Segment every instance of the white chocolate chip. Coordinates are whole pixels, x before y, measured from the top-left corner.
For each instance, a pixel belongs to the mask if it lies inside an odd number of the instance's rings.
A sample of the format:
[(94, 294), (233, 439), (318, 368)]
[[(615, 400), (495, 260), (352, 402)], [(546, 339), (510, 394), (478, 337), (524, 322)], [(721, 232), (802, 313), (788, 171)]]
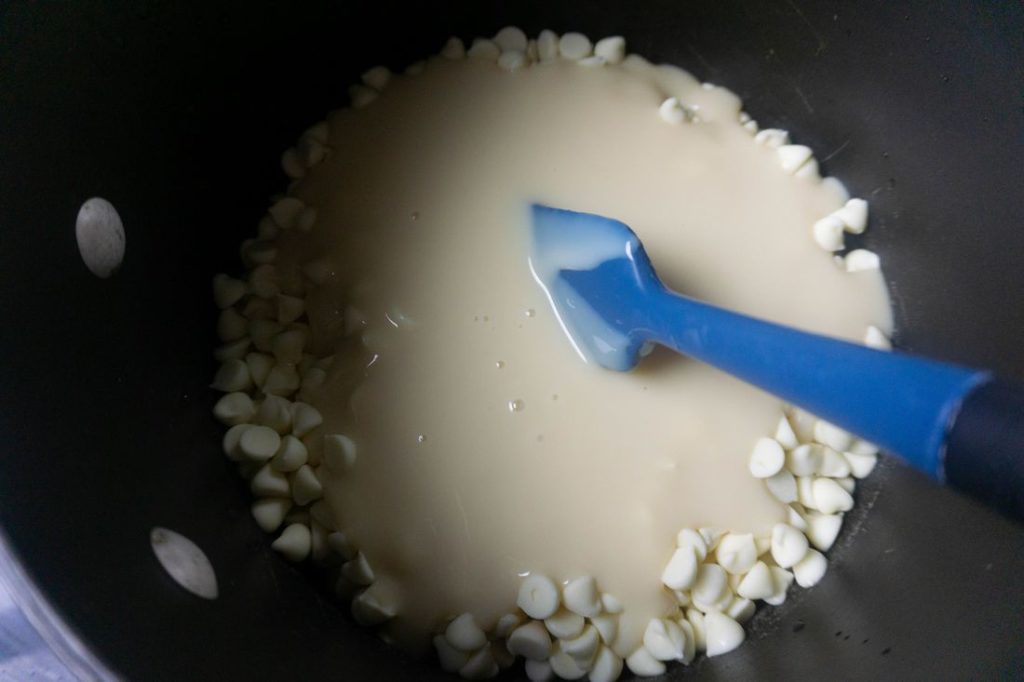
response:
[(787, 524), (779, 523), (773, 527), (771, 538), (771, 551), (772, 557), (781, 568), (790, 568), (803, 558), (808, 551), (809, 545), (807, 537), (799, 530)]
[(487, 60), (488, 61), (497, 61), (502, 50), (493, 41), (482, 38), (475, 38), (467, 53), (470, 58)]
[(626, 658), (626, 664), (630, 671), (638, 676), (647, 677), (662, 675), (666, 669), (664, 663), (656, 659), (646, 648), (641, 646)]
[(886, 335), (877, 327), (872, 325), (867, 328), (864, 339), (866, 346), (881, 350), (890, 350), (892, 346), (890, 341)]
[(255, 411), (252, 399), (246, 392), (232, 392), (224, 395), (218, 400), (213, 409), (214, 416), (225, 425), (231, 426), (249, 422), (253, 418)]
[(849, 476), (851, 471), (848, 461), (842, 454), (830, 447), (825, 449), (823, 458), (819, 470), (819, 475), (831, 478), (843, 478)]
[(624, 38), (620, 36), (611, 36), (602, 39), (597, 42), (594, 48), (594, 55), (602, 57), (608, 64), (616, 64), (621, 63), (625, 56), (625, 52), (626, 46)]
[(557, 646), (549, 661), (549, 663), (555, 675), (564, 680), (573, 680), (580, 679), (586, 675), (586, 671), (577, 664), (573, 658), (561, 650)]
[(252, 380), (248, 368), (244, 362), (239, 360), (227, 360), (220, 366), (210, 387), (223, 392), (236, 392), (245, 391), (252, 387)]
[(844, 451), (852, 444), (853, 438), (849, 433), (823, 420), (818, 420), (814, 426), (814, 438), (817, 442), (839, 451)]
[(623, 606), (619, 600), (613, 595), (606, 593), (602, 593), (601, 598), (603, 608), (606, 613), (613, 614), (620, 614), (623, 610)]
[(770, 567), (775, 587), (774, 593), (770, 596), (764, 599), (765, 603), (774, 606), (781, 605), (785, 601), (789, 587), (793, 581), (793, 574), (785, 569), (774, 566)]
[(552, 616), (558, 609), (560, 600), (558, 588), (550, 578), (541, 574), (532, 574), (523, 579), (517, 597), (517, 606), (525, 612), (529, 617), (539, 620), (543, 620)]
[(241, 434), (239, 442), (239, 450), (246, 457), (254, 461), (265, 461), (270, 459), (274, 456), (281, 444), (280, 435), (274, 430), (266, 426), (253, 426)]
[(326, 528), (332, 530), (336, 530), (332, 513), (331, 508), (327, 505), (326, 501), (321, 499), (310, 506), (308, 511), (311, 517)]
[(547, 661), (538, 661), (526, 660), (524, 666), (528, 679), (532, 682), (548, 682), (554, 678), (554, 673), (550, 665)]
[(837, 216), (844, 224), (846, 231), (855, 234), (860, 234), (864, 232), (866, 228), (868, 220), (868, 206), (865, 200), (858, 198), (853, 198), (848, 200), (844, 206), (833, 213), (833, 215)]
[(378, 65), (368, 70), (362, 74), (361, 79), (364, 84), (378, 91), (382, 91), (386, 87), (390, 80), (391, 76), (391, 72), (386, 67)]
[(468, 654), (455, 648), (447, 641), (443, 635), (437, 635), (432, 639), (438, 657), (441, 668), (447, 672), (456, 672), (470, 659)]
[(466, 54), (466, 50), (463, 41), (457, 37), (450, 37), (440, 52), (444, 58), (451, 60), (457, 60), (465, 58)]
[(817, 160), (812, 157), (804, 163), (793, 173), (794, 177), (807, 180), (820, 180), (820, 169)]
[(329, 469), (336, 472), (345, 472), (353, 466), (357, 458), (357, 452), (355, 444), (349, 437), (339, 434), (326, 434), (323, 439), (323, 456), (324, 462)]
[(598, 651), (589, 674), (589, 678), (590, 682), (615, 682), (620, 677), (623, 667), (623, 659), (616, 654), (612, 649), (607, 646), (602, 646)]
[(283, 153), (281, 159), (281, 165), (282, 169), (287, 176), (292, 179), (298, 179), (303, 177), (306, 172), (306, 168), (299, 156), (296, 149), (292, 148), (288, 148)]
[(871, 271), (880, 269), (880, 261), (879, 257), (876, 253), (866, 249), (855, 249), (846, 255), (844, 261), (845, 268), (847, 272), (854, 272)]
[(771, 596), (775, 591), (774, 581), (770, 569), (764, 562), (758, 561), (744, 577), (737, 587), (736, 591), (739, 596), (753, 600), (761, 600)]
[(674, 124), (682, 123), (686, 117), (686, 111), (680, 103), (678, 99), (674, 97), (668, 97), (659, 107), (659, 116), (666, 122)]
[(281, 396), (288, 396), (295, 392), (299, 386), (299, 379), (295, 366), (290, 364), (282, 363), (277, 363), (272, 367), (262, 388), (265, 393)]
[(592, 52), (592, 43), (585, 35), (575, 32), (570, 32), (561, 36), (558, 45), (560, 55), (564, 58), (572, 60), (579, 60), (589, 56)]
[(294, 197), (284, 197), (275, 202), (268, 211), (271, 217), (278, 226), (286, 230), (290, 229), (294, 226), (296, 219), (304, 207), (304, 203), (300, 200)]
[(243, 359), (251, 343), (250, 338), (244, 337), (233, 341), (229, 342), (218, 347), (214, 352), (214, 356), (217, 361), (222, 363), (228, 360), (237, 359)]
[(274, 360), (271, 356), (260, 353), (250, 353), (245, 356), (245, 361), (249, 369), (249, 371), (255, 385), (261, 387), (265, 384), (267, 378), (274, 364)]
[(787, 131), (779, 129), (764, 129), (757, 133), (754, 138), (757, 143), (770, 148), (780, 148), (789, 144), (789, 136)]
[(702, 651), (706, 649), (704, 614), (695, 608), (690, 608), (685, 611), (686, 619), (691, 625), (694, 637), (695, 647), (697, 651)]
[(841, 220), (833, 215), (829, 215), (815, 222), (812, 229), (814, 240), (822, 249), (833, 252), (841, 250), (844, 246), (844, 226)]
[(824, 454), (824, 448), (818, 444), (805, 444), (799, 446), (786, 454), (786, 466), (790, 472), (797, 476), (810, 476), (814, 474), (819, 470)]
[(809, 513), (805, 517), (808, 527), (806, 533), (813, 546), (823, 552), (828, 550), (835, 542), (842, 524), (842, 514), (833, 515), (813, 513)]
[(309, 433), (323, 422), (323, 418), (320, 412), (314, 407), (308, 404), (301, 402), (295, 402), (292, 406), (292, 433), (297, 437), (301, 438)]
[(725, 614), (742, 624), (749, 620), (753, 616), (756, 611), (756, 606), (753, 601), (745, 598), (738, 597), (733, 599), (728, 608), (725, 610)]
[(223, 310), (231, 307), (245, 296), (248, 290), (246, 283), (223, 274), (217, 274), (213, 279), (213, 294), (215, 303), (218, 308)]
[(382, 624), (394, 617), (396, 612), (392, 606), (384, 604), (368, 589), (362, 591), (352, 600), (351, 607), (352, 614), (357, 623), (365, 627), (370, 627)]
[(376, 99), (378, 95), (377, 91), (371, 88), (361, 84), (357, 84), (349, 87), (348, 91), (352, 109), (358, 109), (366, 107)]
[(249, 322), (248, 329), (249, 335), (252, 340), (254, 345), (261, 351), (267, 352), (271, 350), (273, 337), (282, 331), (283, 327), (274, 320), (264, 319), (254, 319)]
[(845, 452), (844, 456), (849, 465), (851, 473), (855, 478), (862, 479), (869, 475), (874, 468), (877, 462), (877, 455), (873, 454), (859, 454), (852, 452)]
[(844, 489), (848, 493), (853, 494), (856, 487), (856, 483), (855, 479), (851, 476), (845, 476), (847, 477), (836, 478), (834, 479), (838, 485)]
[(558, 36), (552, 31), (545, 29), (540, 32), (537, 39), (537, 48), (539, 61), (543, 63), (552, 61), (558, 57)]
[(691, 590), (691, 597), (695, 604), (715, 607), (728, 595), (729, 587), (727, 574), (721, 566), (706, 563), (700, 565), (696, 579)]
[(354, 558), (344, 563), (341, 568), (341, 573), (343, 577), (351, 583), (356, 585), (365, 586), (371, 585), (375, 579), (374, 571), (373, 570), (364, 554), (360, 550)]
[(708, 544), (702, 534), (692, 529), (686, 528), (677, 533), (677, 547), (681, 548), (688, 547), (692, 547), (697, 557), (698, 561), (705, 561), (708, 551)]
[(797, 447), (800, 443), (787, 417), (783, 414), (777, 426), (774, 438), (784, 449), (789, 450)]
[(459, 670), (460, 677), (470, 680), (480, 680), (489, 679), (496, 676), (499, 671), (499, 667), (493, 657), (489, 647), (483, 647), (471, 656), (467, 662)]
[(722, 537), (716, 550), (716, 557), (718, 564), (730, 574), (739, 575), (746, 573), (756, 563), (758, 554), (752, 534), (742, 534), (728, 533)]
[(577, 636), (582, 632), (585, 622), (584, 618), (566, 609), (562, 608), (555, 613), (544, 620), (544, 625), (555, 638), (564, 639), (569, 639)]
[(282, 473), (271, 468), (268, 464), (258, 470), (250, 482), (250, 488), (253, 495), (264, 497), (286, 497), (290, 496), (290, 484), (286, 476)]
[(782, 446), (779, 442), (771, 438), (763, 437), (758, 440), (750, 456), (749, 463), (749, 469), (752, 475), (758, 478), (769, 478), (781, 471), (785, 463), (786, 456)]
[(674, 590), (685, 590), (690, 588), (696, 580), (698, 571), (698, 560), (695, 548), (690, 544), (676, 549), (663, 571), (661, 579), (666, 586)]
[(806, 533), (809, 527), (803, 515), (793, 507), (799, 505), (793, 505), (788, 508), (787, 513), (787, 521), (790, 525), (799, 530)]
[(281, 332), (272, 338), (271, 345), (271, 349), (276, 359), (280, 363), (296, 364), (301, 360), (307, 339), (307, 332), (300, 329), (292, 329)]
[(275, 470), (283, 472), (291, 472), (297, 470), (308, 461), (308, 452), (304, 443), (293, 435), (287, 435), (282, 438), (281, 445), (271, 461), (271, 465)]
[(521, 51), (509, 49), (502, 52), (497, 61), (499, 67), (508, 71), (514, 71), (521, 68), (527, 64), (527, 59), (525, 53)]
[(231, 427), (226, 431), (222, 440), (222, 449), (225, 455), (230, 459), (234, 461), (240, 461), (244, 456), (240, 449), (240, 441), (241, 437), (248, 429), (252, 427), (250, 424), (239, 424)]
[(550, 657), (552, 650), (552, 643), (548, 631), (540, 621), (533, 620), (518, 627), (507, 638), (507, 648), (513, 654), (531, 660), (544, 661)]
[(618, 633), (618, 626), (619, 620), (617, 615), (611, 614), (603, 614), (591, 618), (590, 621), (597, 630), (604, 643), (610, 646), (614, 644)]
[(685, 635), (685, 643), (683, 651), (683, 656), (681, 660), (682, 664), (689, 665), (695, 657), (697, 648), (696, 635), (693, 625), (683, 616), (675, 620)]
[(309, 465), (302, 465), (295, 473), (291, 481), (292, 493), (293, 498), (298, 505), (302, 506), (321, 498), (323, 494), (323, 488), (319, 480), (313, 470)]
[(592, 617), (598, 615), (602, 609), (600, 594), (595, 579), (590, 576), (582, 576), (569, 582), (563, 589), (563, 602), (568, 609), (584, 617)]
[(517, 27), (513, 26), (507, 26), (498, 31), (492, 40), (503, 50), (515, 50), (526, 53), (527, 45), (527, 37), (523, 31)]
[(281, 324), (288, 324), (297, 320), (305, 313), (305, 303), (304, 299), (282, 294), (277, 295), (277, 321)]
[(282, 435), (286, 434), (291, 430), (292, 422), (292, 405), (288, 400), (278, 396), (268, 395), (264, 399), (255, 415), (254, 423), (274, 429), (277, 433)]
[(795, 478), (791, 472), (784, 469), (775, 475), (765, 480), (766, 485), (770, 493), (779, 501), (785, 504), (797, 501), (798, 497), (797, 483)]
[(472, 614), (467, 612), (462, 614), (451, 621), (445, 631), (445, 638), (455, 648), (465, 652), (470, 652), (478, 650), (486, 644), (487, 640), (485, 633), (477, 624)]
[(591, 55), (591, 56), (583, 58), (577, 61), (578, 65), (589, 67), (596, 67), (603, 66), (607, 63), (604, 58), (597, 55)]
[(522, 618), (516, 613), (508, 613), (500, 617), (497, 622), (494, 629), (494, 637), (500, 639), (504, 639), (508, 638), (512, 631), (522, 623)]
[(798, 563), (793, 566), (793, 571), (796, 582), (802, 587), (807, 588), (811, 587), (816, 584), (824, 577), (827, 567), (827, 562), (823, 554), (811, 548), (806, 554)]
[(813, 491), (814, 476), (797, 477), (797, 483), (798, 499), (799, 503), (805, 507), (813, 509), (817, 509)]
[(657, 618), (650, 620), (644, 632), (643, 641), (644, 648), (650, 652), (653, 657), (661, 661), (682, 660), (686, 643), (686, 636), (681, 627), (673, 621)]
[(272, 543), (271, 547), (282, 554), (288, 561), (299, 562), (303, 560), (309, 555), (311, 548), (311, 536), (309, 528), (305, 524), (293, 523), (287, 527), (277, 539)]
[(789, 173), (794, 173), (802, 166), (812, 158), (812, 150), (803, 145), (784, 144), (776, 149), (778, 159), (783, 170)]
[(251, 513), (258, 526), (266, 533), (272, 533), (280, 526), (292, 505), (291, 499), (284, 497), (267, 497), (256, 500), (252, 505)]
[(705, 615), (705, 623), (706, 653), (708, 657), (712, 657), (727, 653), (740, 645), (745, 640), (745, 634), (741, 625), (729, 616), (716, 612), (710, 612)]
[(577, 666), (584, 670), (589, 670), (601, 645), (599, 631), (592, 625), (587, 623), (579, 635), (573, 638), (562, 640), (559, 645), (560, 651), (572, 657)]
[(709, 552), (715, 549), (722, 535), (721, 531), (707, 527), (701, 527), (697, 531), (703, 539)]
[[(323, 144), (310, 137), (302, 136), (298, 142), (295, 148), (300, 161), (308, 168), (310, 168), (321, 162), (328, 155), (328, 149)], [(298, 220), (294, 226), (298, 228)]]
[(854, 502), (852, 496), (831, 478), (820, 477), (815, 479), (813, 486), (813, 494), (817, 509), (825, 514), (833, 514), (837, 512), (845, 512), (852, 509)]

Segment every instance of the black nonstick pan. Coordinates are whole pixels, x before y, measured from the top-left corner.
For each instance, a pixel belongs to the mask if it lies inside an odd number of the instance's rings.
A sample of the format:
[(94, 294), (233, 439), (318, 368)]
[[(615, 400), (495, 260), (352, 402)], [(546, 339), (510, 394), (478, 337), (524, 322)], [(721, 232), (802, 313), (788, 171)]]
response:
[[(382, 62), (396, 70), (439, 49), (448, 35), (490, 35), (505, 24), (626, 37), (632, 51), (681, 66), (737, 92), (761, 125), (787, 128), (873, 209), (864, 243), (882, 255), (897, 323), (897, 346), (1024, 379), (1024, 7), (1018, 2), (752, 2), (716, 0), (456, 2), (17, 2), (0, 3), (0, 489), (0, 528), (6, 571), (19, 600), (83, 679), (117, 677), (134, 680), (335, 680), (452, 679), (428, 665), (406, 660), (364, 631), (313, 580), (278, 557), (250, 518), (245, 486), (219, 452), (221, 428), (211, 417), (215, 310), (209, 298), (212, 274), (238, 268), (237, 244), (253, 231), (269, 195), (283, 187), (279, 155), (306, 125), (345, 102), (345, 89), (366, 67)], [(886, 460), (862, 487), (822, 583), (756, 615), (746, 644), (730, 655), (670, 669), (668, 679), (1003, 679), (1024, 677), (1024, 529)], [(79, 258), (73, 229), (80, 204), (93, 195), (109, 199), (124, 218), (128, 247), (121, 271), (106, 281), (93, 276)], [(204, 601), (180, 589), (159, 567), (148, 544), (153, 526), (173, 528), (205, 549), (220, 579), (220, 597)]]

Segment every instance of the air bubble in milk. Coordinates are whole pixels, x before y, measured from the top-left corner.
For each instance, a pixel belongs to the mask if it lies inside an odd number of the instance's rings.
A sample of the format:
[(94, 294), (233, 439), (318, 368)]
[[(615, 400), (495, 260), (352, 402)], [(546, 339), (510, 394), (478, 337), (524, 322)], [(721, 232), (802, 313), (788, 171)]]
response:
[(495, 366), (497, 369), (501, 369), (505, 367), (505, 362), (500, 360), (499, 360), (495, 362)]
[(525, 408), (525, 402), (520, 399), (515, 399), (508, 402), (509, 411), (514, 413), (523, 411)]

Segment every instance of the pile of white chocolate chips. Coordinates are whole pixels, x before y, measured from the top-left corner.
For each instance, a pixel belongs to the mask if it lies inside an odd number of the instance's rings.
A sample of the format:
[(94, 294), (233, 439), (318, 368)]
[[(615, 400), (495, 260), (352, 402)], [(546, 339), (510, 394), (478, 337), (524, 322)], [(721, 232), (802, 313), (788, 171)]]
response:
[[(696, 275), (670, 284), (756, 315), (744, 292), (759, 287), (756, 274), (702, 287), (698, 274), (734, 261), (741, 272), (763, 261), (803, 273), (801, 291), (836, 281), (832, 302), (810, 304), (830, 312), (819, 331), (857, 337), (870, 346), (887, 349), (890, 324), (877, 255), (861, 248), (846, 252), (843, 235), (865, 231), (868, 207), (831, 178), (822, 179), (810, 148), (790, 142), (787, 131), (759, 128), (730, 92), (626, 53), (620, 36), (593, 42), (579, 33), (542, 32), (534, 40), (511, 26), (468, 47), (453, 37), (438, 55), (399, 74), (373, 67), (349, 90), (351, 106), (308, 129), (281, 159), (291, 183), (241, 248), (245, 277), (215, 276), (213, 296), (219, 309), (215, 417), (227, 426), (222, 449), (252, 486), (252, 515), (285, 559), (336, 568), (338, 596), (349, 601), (354, 619), (414, 654), (433, 648), (442, 667), (469, 679), (486, 679), (523, 658), (529, 679), (616, 680), (625, 666), (641, 677), (662, 674), (668, 663), (724, 654), (739, 646), (758, 602), (781, 605), (793, 583), (810, 588), (826, 574), (826, 556), (854, 502), (855, 481), (875, 467), (877, 449), (828, 423), (687, 361), (660, 359), (652, 371), (616, 376), (578, 362), (529, 277), (523, 225), (516, 208), (536, 199), (624, 219), (640, 233), (663, 275), (672, 275), (670, 230), (645, 234), (646, 214), (619, 215), (630, 202), (650, 203), (644, 184), (628, 190), (624, 209), (606, 202), (619, 185), (578, 188), (568, 184), (574, 161), (554, 147), (569, 136), (566, 127), (602, 126), (584, 110), (607, 95), (610, 118), (656, 141), (667, 134), (686, 136), (693, 156), (672, 171), (699, 187), (720, 139), (743, 140), (752, 183), (773, 183), (753, 213), (781, 214), (780, 229), (796, 236), (775, 254), (760, 253), (782, 239), (750, 230), (722, 236), (728, 246), (718, 259), (700, 257), (705, 223), (744, 209), (741, 197), (693, 216), (683, 252), (699, 254), (678, 268)], [(598, 558), (624, 552), (617, 545), (577, 548), (555, 536), (536, 557), (528, 556), (529, 539), (560, 532), (549, 524), (576, 503), (539, 494), (505, 502), (502, 480), (513, 486), (520, 452), (526, 480), (558, 477), (558, 458), (571, 452), (574, 438), (611, 443), (607, 461), (630, 465), (617, 425), (591, 407), (574, 414), (571, 383), (588, 381), (582, 390), (643, 406), (656, 392), (685, 413), (684, 384), (722, 387), (721, 406), (708, 390), (708, 414), (727, 413), (735, 395), (758, 408), (721, 417), (742, 451), (700, 453), (725, 473), (686, 464), (693, 452), (666, 459), (652, 443), (651, 480), (731, 485), (729, 475), (742, 475), (736, 499), (756, 497), (762, 506), (739, 520), (687, 510), (682, 528), (663, 511), (693, 493), (657, 489), (670, 506), (622, 505), (623, 533), (648, 540), (658, 567), (649, 574), (628, 574), (648, 598), (645, 603)], [(535, 123), (501, 99), (514, 88), (507, 102), (547, 98), (551, 158), (523, 173), (516, 147), (529, 147)], [(610, 159), (607, 148), (580, 162), (594, 168), (594, 184), (632, 161)], [(493, 215), (493, 233), (468, 230), (448, 241), (438, 236), (464, 213), (474, 226)], [(462, 438), (501, 457), (451, 464)], [(642, 425), (654, 435), (664, 423), (666, 443), (687, 434), (659, 416)], [(562, 82), (580, 106), (570, 117), (551, 94)], [(806, 216), (780, 198), (790, 191), (807, 193)], [(464, 306), (443, 301), (447, 291), (481, 295)], [(444, 401), (464, 393), (466, 415), (451, 415)], [(784, 292), (764, 315), (779, 318), (793, 292)], [(597, 505), (615, 506), (614, 487), (592, 493)], [(486, 556), (479, 535), (498, 536), (495, 558)], [(538, 348), (535, 375), (522, 368), (532, 343)], [(487, 131), (518, 126), (489, 149)], [(547, 381), (562, 368), (573, 373), (562, 388)], [(410, 272), (405, 299), (388, 289)], [(466, 184), (493, 171), (496, 179), (475, 189)], [(466, 499), (475, 485), (494, 505)], [(453, 243), (464, 243), (471, 257), (462, 265)], [(552, 556), (563, 548), (573, 556), (562, 565)], [(855, 293), (871, 302), (854, 311)], [(416, 580), (435, 580), (436, 590), (424, 589)], [(721, 177), (744, 176), (723, 165)], [(679, 426), (703, 434), (701, 423)], [(636, 468), (650, 464), (637, 453)]]

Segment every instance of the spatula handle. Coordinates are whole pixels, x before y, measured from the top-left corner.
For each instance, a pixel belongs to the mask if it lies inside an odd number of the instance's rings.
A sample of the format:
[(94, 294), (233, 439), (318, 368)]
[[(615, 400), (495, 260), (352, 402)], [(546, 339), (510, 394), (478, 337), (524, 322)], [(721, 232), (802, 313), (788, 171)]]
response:
[(897, 352), (882, 351), (837, 339), (804, 332), (726, 310), (664, 290), (651, 295), (649, 330), (654, 340), (721, 369), (805, 409), (897, 455), (936, 478), (946, 481), (1023, 520), (1024, 517), (1024, 389), (992, 380), (990, 373)]

